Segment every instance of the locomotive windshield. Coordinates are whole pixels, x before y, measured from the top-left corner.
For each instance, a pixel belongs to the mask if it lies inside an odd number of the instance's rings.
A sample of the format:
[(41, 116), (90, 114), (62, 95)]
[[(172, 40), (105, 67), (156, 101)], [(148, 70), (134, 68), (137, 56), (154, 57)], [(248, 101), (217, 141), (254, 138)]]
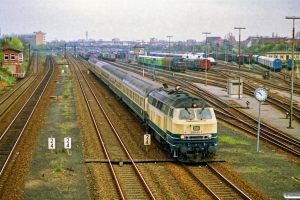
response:
[(197, 112), (197, 119), (211, 119), (212, 117), (210, 110), (206, 109), (199, 109), (195, 112)]
[(179, 117), (180, 120), (191, 120), (196, 118), (197, 119), (201, 119), (199, 120), (206, 119), (211, 119), (212, 117), (211, 113), (209, 109), (182, 109), (184, 110), (180, 110)]
[(179, 119), (187, 119), (191, 120), (195, 118), (195, 114), (193, 109), (183, 109), (185, 110), (180, 110)]

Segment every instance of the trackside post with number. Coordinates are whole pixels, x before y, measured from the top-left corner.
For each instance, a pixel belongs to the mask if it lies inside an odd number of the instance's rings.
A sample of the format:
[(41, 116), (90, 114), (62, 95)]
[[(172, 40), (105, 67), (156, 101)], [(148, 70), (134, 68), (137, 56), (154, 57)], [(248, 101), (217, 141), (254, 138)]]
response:
[(146, 147), (146, 149), (147, 153), (149, 149), (148, 150), (149, 146), (150, 144), (151, 146), (151, 135), (147, 133), (145, 134), (144, 135), (144, 144)]
[(48, 138), (48, 149), (51, 149), (51, 153), (53, 153), (53, 149), (55, 149), (55, 138), (52, 138), (52, 135), (51, 138)]
[(65, 137), (64, 140), (64, 148), (67, 149), (68, 155), (69, 153), (69, 149), (71, 149), (71, 138), (69, 137)]

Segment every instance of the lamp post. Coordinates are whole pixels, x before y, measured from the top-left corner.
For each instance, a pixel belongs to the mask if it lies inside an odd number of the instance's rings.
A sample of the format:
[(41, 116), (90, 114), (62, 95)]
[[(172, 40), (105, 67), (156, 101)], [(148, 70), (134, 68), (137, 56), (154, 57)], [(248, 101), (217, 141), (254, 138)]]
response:
[(207, 86), (207, 56), (208, 58), (207, 53), (207, 34), (212, 34), (209, 32), (205, 32), (201, 33), (206, 35), (206, 41), (205, 45), (206, 49), (206, 60), (205, 75), (205, 86)]
[[(167, 36), (169, 39), (169, 58), (170, 56), (170, 38), (174, 36)], [(169, 62), (169, 72), (170, 70), (170, 66), (171, 62)]]
[[(289, 127), (287, 127), (291, 129), (293, 128), (292, 125), (292, 119), (293, 103), (293, 93), (294, 77), (294, 34), (295, 30), (294, 25), (295, 23), (295, 19), (300, 19), (300, 17), (290, 16), (286, 16), (286, 19), (293, 19), (293, 23), (292, 36), (292, 69), (291, 86), (290, 103), (290, 110)], [(298, 72), (298, 67), (297, 69), (297, 74)]]
[(240, 79), (240, 66), (241, 60), (240, 51), (240, 47), (241, 33), (241, 29), (245, 29), (247, 28), (239, 27), (234, 27), (234, 29), (239, 29), (239, 56), (238, 60), (239, 68), (239, 80), (238, 95), (238, 100), (240, 100), (240, 86), (241, 88), (240, 84), (241, 86)]

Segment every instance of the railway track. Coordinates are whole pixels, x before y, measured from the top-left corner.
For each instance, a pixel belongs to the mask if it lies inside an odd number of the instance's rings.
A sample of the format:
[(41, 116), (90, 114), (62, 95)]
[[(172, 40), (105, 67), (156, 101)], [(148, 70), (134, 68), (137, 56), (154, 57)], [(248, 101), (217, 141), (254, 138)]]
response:
[(216, 199), (251, 199), (251, 198), (247, 196), (244, 192), (237, 187), (225, 177), (210, 165), (206, 164), (207, 165), (197, 166), (189, 166), (183, 165), (184, 169), (188, 171), (190, 175), (194, 177), (202, 186), (206, 188), (209, 193)]
[[(219, 77), (222, 76), (224, 77), (224, 81), (225, 83), (228, 77), (233, 78), (238, 78), (238, 74), (243, 79), (248, 81), (246, 82), (254, 82), (260, 85), (273, 89), (290, 92), (291, 82), (291, 76), (289, 73), (279, 72), (275, 72), (277, 73), (270, 72), (270, 76), (271, 76), (273, 80), (278, 81), (276, 84), (270, 82), (270, 81), (258, 79), (256, 75), (262, 76), (263, 72), (263, 70), (254, 72), (250, 70), (241, 69), (241, 73), (240, 74), (238, 68), (233, 68), (233, 69), (229, 71), (223, 67), (223, 68), (220, 69), (214, 68), (209, 71), (211, 71), (218, 75)], [(300, 94), (300, 84), (294, 81), (294, 93), (296, 94)], [(250, 73), (250, 71), (252, 75), (248, 75), (247, 73)]]
[[(192, 177), (200, 184), (207, 189), (207, 190), (214, 198), (221, 199), (231, 198), (236, 199), (250, 199), (250, 198), (223, 176), (211, 167), (205, 168), (201, 168), (193, 166), (188, 166), (188, 167), (183, 165), (183, 171), (188, 171), (191, 176)], [(205, 179), (212, 180), (212, 181), (207, 182)], [(222, 103), (226, 104), (225, 102)]]
[[(104, 153), (109, 165), (111, 176), (115, 183), (115, 187), (119, 196), (118, 198), (125, 199), (155, 199), (154, 195), (137, 166), (125, 145), (122, 141), (120, 136), (104, 109), (79, 67), (72, 57), (68, 57), (72, 66), (75, 68), (76, 76), (80, 85), (83, 94), (90, 112), (90, 116), (93, 120), (94, 126), (96, 131)], [(122, 160), (130, 159), (131, 165), (125, 165), (122, 167), (113, 166), (113, 162), (118, 159), (122, 164)], [(100, 132), (100, 126), (111, 127), (104, 132)], [(94, 110), (101, 110), (102, 113), (92, 111)]]
[[(180, 81), (180, 83), (190, 89), (190, 92), (197, 96), (199, 96), (209, 102), (213, 105), (218, 118), (254, 136), (257, 136), (257, 127), (258, 121), (254, 118), (240, 110), (240, 109), (229, 106), (217, 97), (213, 95), (199, 87), (195, 85), (185, 81)], [(300, 156), (300, 140), (293, 138), (286, 134), (264, 123), (260, 123), (261, 125), (260, 133), (260, 137), (269, 143), (276, 146), (281, 149), (294, 155), (298, 157)]]
[(34, 112), (46, 88), (53, 73), (54, 69), (54, 64), (52, 59), (48, 56), (47, 61), (49, 68), (46, 74), (38, 84), (35, 88), (19, 111), (14, 117), (13, 119), (7, 127), (1, 134), (0, 139), (0, 189), (2, 189), (8, 176), (8, 173), (5, 173), (6, 168), (12, 159), (16, 147), (21, 139), (22, 135), (26, 128), (26, 127), (30, 120), (32, 115)]

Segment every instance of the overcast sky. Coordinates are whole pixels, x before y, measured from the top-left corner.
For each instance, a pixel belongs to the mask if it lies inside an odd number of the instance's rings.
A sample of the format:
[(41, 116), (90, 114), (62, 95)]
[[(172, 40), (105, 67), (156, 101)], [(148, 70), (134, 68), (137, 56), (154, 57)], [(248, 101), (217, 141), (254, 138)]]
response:
[[(238, 41), (239, 31), (234, 29), (234, 27), (243, 27), (247, 29), (241, 31), (241, 39), (243, 40), (250, 36), (272, 36), (272, 33), (277, 34), (281, 37), (292, 37), (293, 20), (284, 19), (287, 16), (295, 16), (300, 17), (300, 0), (26, 0), (1, 0), (0, 13), (1, 23), (0, 21), (1, 34), (30, 34), (34, 32), (41, 31), (46, 33), (46, 41), (59, 40), (71, 40), (86, 39), (86, 32), (88, 32), (88, 39), (102, 40), (109, 40), (116, 38), (133, 41), (142, 40), (149, 42), (150, 38), (154, 37), (160, 40), (168, 40), (167, 36), (173, 36), (171, 40), (176, 41), (180, 40), (195, 39), (202, 42), (206, 36), (201, 32), (211, 32), (210, 36), (219, 36), (224, 38), (226, 34), (232, 32)], [(300, 32), (300, 20), (295, 20), (295, 30)]]

